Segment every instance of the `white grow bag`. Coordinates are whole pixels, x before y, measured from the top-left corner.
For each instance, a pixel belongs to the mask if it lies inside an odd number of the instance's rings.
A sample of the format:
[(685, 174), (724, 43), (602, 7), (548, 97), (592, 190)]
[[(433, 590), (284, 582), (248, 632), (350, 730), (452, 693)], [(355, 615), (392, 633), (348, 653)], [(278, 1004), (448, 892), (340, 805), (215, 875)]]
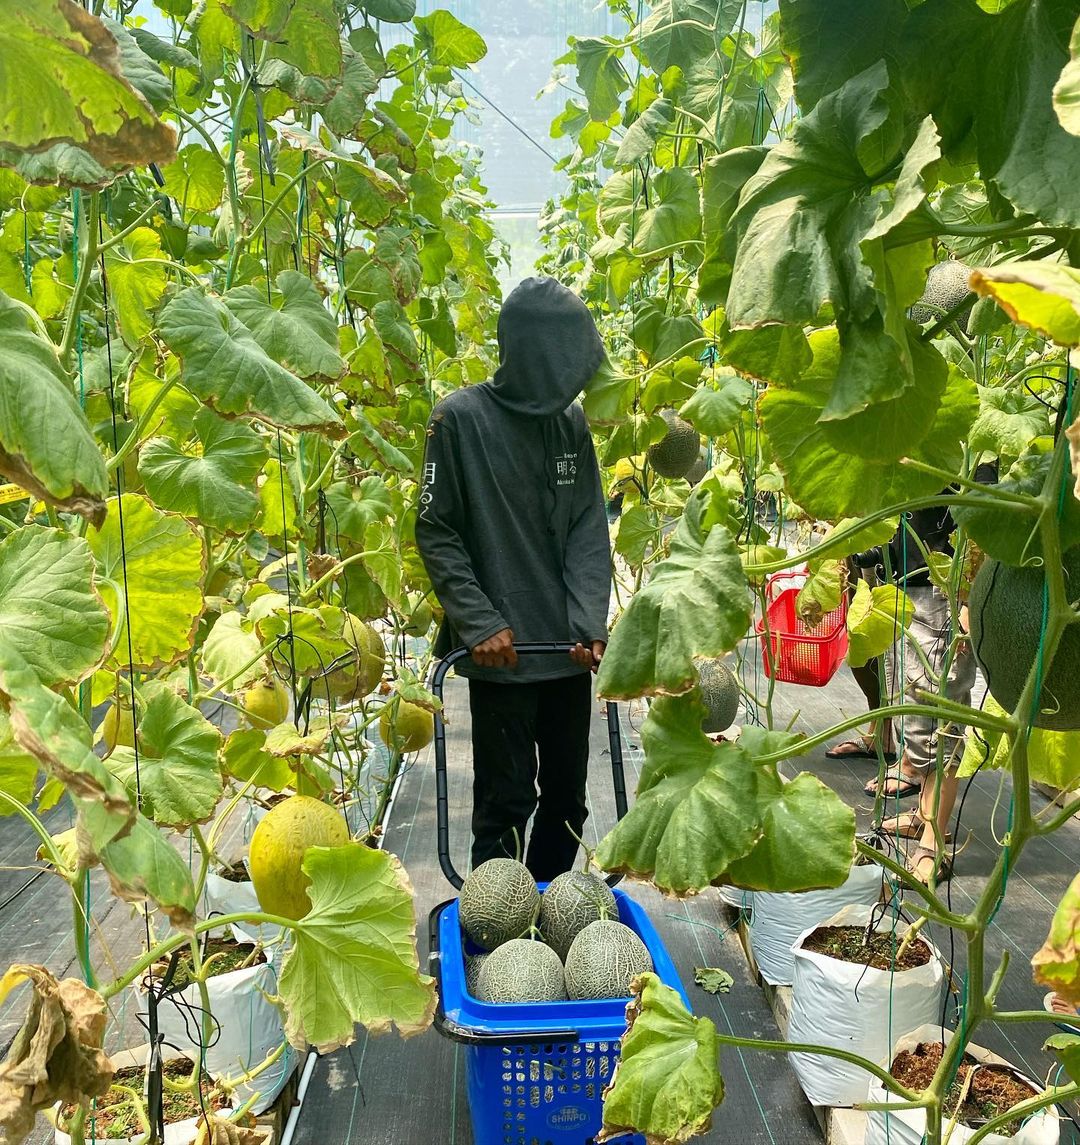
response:
[[(891, 1049), (899, 1037), (918, 1027), (934, 1022), (940, 1016), (944, 977), (941, 961), (932, 945), (929, 964), (908, 970), (891, 972), (851, 963), (804, 949), (803, 944), (820, 925), (868, 927), (875, 908), (847, 906), (824, 923), (809, 927), (794, 945), (794, 982), (787, 1041), (816, 1044), (855, 1053), (887, 1069), (891, 1061)], [(816, 1106), (846, 1106), (866, 1100), (872, 1075), (850, 1062), (818, 1054), (795, 1053), (788, 1055), (807, 1099)], [(875, 929), (887, 933), (894, 927), (891, 916), (884, 916)], [(906, 923), (896, 924), (897, 945), (908, 931)]]
[[(918, 1108), (893, 1111), (868, 1111), (864, 1145), (921, 1145), (926, 1127), (925, 1112)], [(1012, 1138), (993, 1133), (983, 1138), (983, 1145), (1060, 1145), (1060, 1126), (1056, 1108), (1051, 1106), (1034, 1114)], [(941, 1025), (930, 1024), (922, 1027), (899, 1039), (892, 1056), (913, 1048), (921, 1042), (940, 1041)], [(988, 1064), (1009, 1065), (1005, 1060), (981, 1047), (969, 1044), (966, 1051), (976, 1060)], [(888, 1102), (901, 1100), (887, 1092), (878, 1080), (874, 1079), (869, 1090), (868, 1101), (873, 1102)], [(964, 1145), (975, 1135), (976, 1130), (957, 1124), (952, 1132), (949, 1145)], [(1018, 1075), (1037, 1092), (1041, 1092), (1042, 1086), (1023, 1075)], [(951, 1041), (954, 1032), (946, 1030), (946, 1042)]]
[[(280, 1008), (266, 997), (277, 992), (277, 969), (271, 961), (206, 979), (212, 1016), (212, 1044), (206, 1050), (204, 1062), (207, 1073), (216, 1080), (227, 1080), (234, 1088), (234, 1099), (239, 1106), (255, 1096), (252, 1112), (259, 1114), (269, 1107), (285, 1085), (295, 1067), (294, 1049), (287, 1045), (281, 1057), (250, 1081), (238, 1082), (241, 1075), (257, 1066), (286, 1040)], [(158, 1027), (168, 1053), (175, 1051), (198, 1060), (202, 1003), (197, 982), (164, 996), (158, 1004)], [(136, 989), (141, 1020), (147, 1024), (148, 998), (144, 989)]]
[(825, 921), (847, 905), (871, 906), (880, 899), (884, 871), (878, 864), (852, 866), (848, 879), (841, 886), (831, 889), (794, 893), (755, 892), (749, 930), (750, 946), (762, 977), (771, 985), (791, 985), (794, 971), (793, 944), (804, 931)]
[[(211, 871), (207, 873), (204, 889), (205, 918), (212, 919), (215, 914), (225, 915), (242, 912), (261, 913), (262, 911), (252, 881), (234, 882)], [(238, 921), (230, 926), (234, 940), (243, 943), (272, 943), (280, 937), (282, 928), (274, 925)]]

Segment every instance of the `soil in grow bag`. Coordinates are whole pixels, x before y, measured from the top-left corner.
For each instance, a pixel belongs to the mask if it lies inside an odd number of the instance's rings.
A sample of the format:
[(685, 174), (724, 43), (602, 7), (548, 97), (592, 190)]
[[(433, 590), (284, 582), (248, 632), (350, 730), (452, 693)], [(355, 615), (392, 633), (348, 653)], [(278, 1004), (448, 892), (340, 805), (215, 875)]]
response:
[[(91, 1132), (100, 1140), (123, 1140), (144, 1134), (135, 1103), (127, 1089), (142, 1094), (145, 1086), (146, 1070), (140, 1067), (123, 1067), (115, 1072), (112, 1086), (103, 1096), (96, 1099), (87, 1118), (87, 1137)], [(204, 1071), (202, 1076), (201, 1095), (193, 1090), (178, 1091), (165, 1087), (163, 1095), (164, 1122), (170, 1124), (201, 1116), (204, 1111), (211, 1112), (228, 1108), (228, 1097)], [(190, 1059), (178, 1058), (163, 1063), (163, 1076), (176, 1084), (191, 1077), (194, 1067)], [(73, 1103), (63, 1105), (58, 1118), (59, 1127), (65, 1132), (78, 1107)]]
[[(204, 963), (211, 959), (208, 977), (220, 976), (235, 970), (267, 962), (265, 953), (251, 944), (239, 944), (232, 940), (223, 938), (211, 938), (204, 947), (203, 958)], [(175, 971), (166, 992), (171, 993), (184, 989), (195, 981), (190, 951), (182, 950), (179, 955)]]
[[(957, 1120), (967, 1128), (976, 1129), (1019, 1103), (1037, 1095), (1030, 1085), (1019, 1079), (1008, 1066), (981, 1064), (965, 1053), (961, 1061), (956, 1078), (946, 1094), (944, 1113), (949, 1118), (956, 1117), (958, 1099), (966, 1092)], [(895, 1059), (890, 1072), (894, 1078), (909, 1088), (921, 1092), (929, 1086), (940, 1062), (943, 1048), (941, 1043), (920, 1043), (915, 1050), (902, 1052)], [(1018, 1118), (994, 1132), (1006, 1138), (1015, 1135), (1021, 1128), (1024, 1119)], [(971, 1068), (977, 1068), (969, 1088), (965, 1085)]]
[(874, 932), (868, 942), (865, 928), (858, 926), (821, 926), (802, 943), (804, 949), (856, 965), (866, 965), (882, 971), (894, 970), (903, 971), (927, 965), (931, 959), (931, 950), (921, 939), (914, 939), (894, 963), (895, 955), (901, 944), (901, 939), (888, 932)]
[(250, 882), (250, 876), (244, 863), (240, 861), (237, 863), (219, 868), (215, 873), (221, 878), (229, 882), (238, 883)]

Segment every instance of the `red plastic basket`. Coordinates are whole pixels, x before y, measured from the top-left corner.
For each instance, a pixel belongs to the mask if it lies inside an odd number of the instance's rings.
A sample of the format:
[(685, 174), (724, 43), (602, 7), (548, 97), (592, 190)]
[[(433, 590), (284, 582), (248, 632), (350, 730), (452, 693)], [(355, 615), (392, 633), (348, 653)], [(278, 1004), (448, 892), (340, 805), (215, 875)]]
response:
[(796, 614), (796, 598), (805, 578), (805, 573), (781, 573), (768, 578), (766, 589), (766, 618), (757, 623), (766, 675), (781, 682), (820, 687), (828, 683), (845, 657), (848, 647), (848, 636), (846, 626), (847, 598), (843, 596), (840, 606), (824, 616), (817, 626), (810, 627)]

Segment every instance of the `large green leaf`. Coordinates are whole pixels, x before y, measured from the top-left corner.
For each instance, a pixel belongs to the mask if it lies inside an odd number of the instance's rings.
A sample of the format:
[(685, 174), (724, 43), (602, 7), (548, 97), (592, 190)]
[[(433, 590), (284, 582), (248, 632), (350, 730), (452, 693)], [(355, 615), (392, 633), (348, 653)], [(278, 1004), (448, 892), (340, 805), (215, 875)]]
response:
[[(673, 249), (697, 239), (700, 233), (701, 223), (698, 185), (692, 173), (685, 168), (677, 167), (661, 171), (654, 180), (649, 207), (642, 211), (637, 223), (633, 247), (634, 252), (646, 257), (661, 252), (670, 253)], [(696, 261), (693, 248), (683, 252), (688, 259)]]
[(687, 1010), (676, 990), (663, 984), (655, 974), (648, 973), (633, 981), (634, 997), (627, 1009), (629, 1026), (622, 1040), (619, 1060), (611, 1086), (605, 1093), (603, 1120), (605, 1134), (616, 1137), (626, 1131), (643, 1133), (653, 1142), (682, 1142), (709, 1129), (714, 1108), (722, 1102), (725, 1093), (718, 1062), (719, 1045), (715, 1025), (707, 1018), (696, 1017)]
[[(1048, 785), (1059, 791), (1068, 792), (1080, 787), (1080, 732), (1055, 730), (1034, 727), (1026, 732), (1028, 772), (1031, 780)], [(1001, 733), (981, 729), (968, 735), (958, 774), (963, 778), (982, 770), (1011, 769), (1011, 739)], [(989, 714), (1005, 718), (1009, 715), (989, 693), (981, 707)]]
[(742, 0), (659, 0), (651, 6), (650, 15), (641, 26), (637, 38), (644, 55), (655, 72), (660, 75), (673, 65), (686, 71), (695, 61), (715, 54), (733, 28), (742, 8)]
[(979, 388), (980, 412), (971, 428), (968, 441), (973, 454), (987, 452), (997, 455), (1006, 464), (1010, 464), (1022, 454), (1033, 440), (1048, 433), (1050, 429), (1046, 408), (1038, 398), (1027, 392), (1004, 386)]
[[(10, 720), (4, 709), (0, 705), (0, 792), (10, 797), (23, 806), (28, 806), (32, 803), (37, 786), (37, 778), (40, 768), (38, 760), (22, 748), (15, 739)], [(15, 809), (6, 801), (0, 798), (0, 816), (12, 815)]]
[(573, 58), (576, 62), (578, 83), (586, 97), (590, 116), (594, 121), (605, 122), (620, 109), (620, 97), (629, 85), (629, 79), (621, 60), (623, 48), (618, 42), (598, 37), (580, 37), (573, 40)]
[(986, 22), (990, 34), (980, 43), (974, 44), (981, 81), (976, 108), (979, 164), (982, 177), (993, 182), (1020, 214), (1033, 214), (1047, 225), (1080, 227), (1080, 195), (1074, 175), (1080, 162), (1080, 139), (1064, 130), (1051, 108), (1052, 92), (1068, 59), (1066, 35), (1076, 15), (1075, 6), (1067, 0), (1024, 0)]
[(807, 117), (795, 121), (789, 136), (769, 150), (759, 168), (746, 182), (730, 225), (736, 246), (726, 315), (731, 328), (760, 326), (769, 323), (816, 323), (826, 304), (858, 321), (867, 319), (875, 306), (869, 272), (856, 246), (874, 224), (878, 208), (870, 194), (876, 175), (895, 159), (900, 141), (892, 132), (893, 107), (888, 97), (889, 75), (883, 60), (848, 81), (838, 90), (821, 99)]
[(157, 119), (150, 105), (124, 78), (119, 45), (101, 21), (71, 0), (45, 0), (29, 5), (20, 0), (0, 0), (0, 56), (8, 61), (0, 91), (0, 143), (6, 159), (21, 152), (39, 152), (58, 145), (74, 145), (111, 173), (172, 159), (175, 148), (174, 130)]
[(748, 381), (733, 374), (722, 374), (699, 387), (692, 398), (680, 408), (680, 416), (687, 420), (702, 434), (708, 436), (723, 436), (735, 426), (743, 412), (751, 405), (754, 395), (753, 386)]
[(649, 156), (659, 137), (674, 123), (675, 109), (671, 101), (665, 98), (659, 98), (654, 101), (628, 128), (616, 153), (615, 160), (615, 167), (632, 167)]
[(193, 287), (182, 290), (162, 311), (159, 324), (162, 337), (182, 361), (184, 383), (188, 390), (224, 415), (247, 415), (272, 425), (315, 430), (339, 436), (344, 428), (332, 407), (303, 381), (271, 358), (244, 324), (240, 322), (222, 302)]
[(652, 577), (630, 602), (615, 628), (599, 671), (597, 684), (600, 694), (616, 700), (651, 694), (678, 694), (692, 687), (698, 677), (692, 661), (695, 656), (718, 656), (730, 651), (745, 634), (752, 615), (751, 602), (734, 538), (724, 527), (715, 527), (705, 536), (701, 522), (704, 501), (694, 496), (671, 537), (670, 555), (656, 566)]
[(781, 0), (781, 45), (792, 69), (799, 106), (805, 114), (823, 97), (840, 87), (845, 81), (892, 52), (907, 15), (905, 0)]
[(942, 486), (942, 479), (896, 463), (904, 455), (956, 473), (962, 460), (961, 444), (979, 408), (974, 384), (954, 371), (944, 380), (945, 364), (931, 345), (912, 342), (917, 367), (915, 384), (895, 399), (877, 404), (843, 421), (821, 421), (840, 363), (840, 342), (835, 330), (821, 330), (810, 336), (814, 362), (803, 374), (797, 389), (771, 385), (758, 404), (761, 421), (792, 498), (812, 515), (832, 522), (848, 516), (862, 516), (911, 497), (936, 493)]
[(746, 857), (735, 862), (728, 868), (728, 879), (737, 886), (779, 892), (795, 892), (805, 890), (809, 879), (826, 886), (840, 886), (849, 875), (853, 853), (855, 820), (852, 810), (815, 776), (803, 772), (783, 786), (782, 793), (764, 810), (762, 837)]
[(849, 639), (848, 662), (852, 667), (861, 667), (870, 660), (884, 654), (902, 639), (914, 616), (914, 608), (906, 594), (891, 585), (880, 585), (871, 589), (865, 580), (859, 579), (856, 584), (856, 590), (847, 615), (847, 626)]
[(102, 658), (109, 633), (108, 615), (94, 585), (94, 558), (86, 541), (52, 529), (28, 526), (7, 536), (0, 545), (0, 645), (13, 649), (34, 671), (42, 684), (74, 683), (89, 674)]
[(79, 810), (83, 838), (87, 839), (108, 875), (112, 892), (118, 897), (131, 903), (141, 903), (148, 897), (160, 906), (174, 927), (188, 929), (194, 921), (195, 895), (191, 872), (187, 863), (159, 829), (140, 813), (136, 813), (132, 826), (127, 832), (102, 845), (97, 842), (95, 831), (87, 825), (92, 819), (93, 807), (85, 805)]
[[(99, 589), (114, 620), (115, 638), (109, 662), (115, 666), (128, 666), (130, 638), (132, 666), (149, 671), (175, 662), (188, 653), (203, 609), (202, 581), (206, 558), (201, 538), (191, 524), (181, 516), (162, 512), (140, 495), (128, 494), (110, 501), (108, 515), (100, 528), (90, 528), (87, 538), (99, 566)], [(119, 520), (122, 505), (123, 531)]]
[(241, 533), (250, 525), (260, 507), (259, 497), (254, 490), (255, 481), (269, 455), (259, 433), (243, 423), (226, 421), (207, 409), (202, 409), (193, 420), (195, 439), (190, 443), (179, 443), (164, 437), (152, 438), (140, 447), (138, 466), (149, 497), (158, 505), (227, 532)]
[(395, 23), (405, 23), (412, 19), (416, 10), (416, 0), (363, 0), (361, 6), (368, 15), (374, 19)]
[(311, 878), (310, 896), (312, 908), (293, 930), (294, 944), (282, 967), (278, 990), (286, 1012), (286, 1036), (298, 1049), (310, 1044), (324, 1052), (353, 1042), (357, 1022), (376, 1035), (396, 1026), (403, 1035), (417, 1034), (430, 1026), (436, 1003), (433, 980), (419, 972), (412, 891), (405, 873), (395, 855), (354, 843), (338, 848), (311, 847), (304, 856), (303, 871)]
[(1080, 874), (1077, 874), (1054, 913), (1047, 941), (1032, 959), (1036, 980), (1053, 989), (1067, 1000), (1080, 1007)]
[(142, 693), (146, 702), (138, 717), (137, 734), (139, 747), (138, 760), (132, 747), (117, 746), (109, 756), (108, 767), (126, 785), (131, 798), (139, 797), (142, 810), (157, 824), (180, 829), (209, 820), (222, 794), (223, 786), (218, 762), (221, 734), (198, 711), (163, 684), (151, 683), (143, 686)]
[(383, 478), (375, 474), (364, 478), (356, 485), (338, 483), (327, 489), (325, 495), (328, 516), (327, 531), (336, 538), (345, 537), (362, 543), (368, 526), (374, 522), (384, 520), (393, 513), (393, 504), (390, 491)]
[(78, 513), (90, 520), (100, 520), (104, 512), (104, 498), (108, 485), (104, 461), (57, 357), (54, 347), (28, 330), (26, 311), (5, 295), (0, 295), (0, 473), (58, 508)]
[(224, 304), (249, 330), (261, 348), (275, 361), (302, 378), (318, 377), (332, 379), (344, 373), (345, 364), (338, 351), (337, 326), (314, 283), (307, 276), (296, 271), (287, 270), (279, 274), (268, 302), (265, 291), (253, 285), (234, 288), (223, 297)]
[(207, 212), (212, 211), (220, 204), (224, 188), (225, 170), (214, 154), (199, 144), (190, 144), (180, 149), (174, 162), (163, 169), (162, 174), (165, 180), (165, 193), (174, 198), (184, 211)]
[(342, 73), (343, 51), (340, 36), (340, 22), (333, 0), (291, 0), (291, 10), (287, 21), (271, 50), (271, 55), (306, 76), (329, 81), (335, 85)]
[(465, 67), (484, 58), (487, 53), (487, 47), (482, 37), (474, 30), (461, 22), (448, 10), (436, 9), (428, 15), (416, 17), (414, 22), (419, 32), (418, 41), (420, 47), (428, 53), (432, 63), (452, 67)]
[(146, 818), (134, 809), (121, 782), (115, 778), (93, 751), (90, 729), (67, 700), (39, 683), (34, 672), (18, 657), (0, 645), (0, 698), (8, 711), (16, 742), (67, 788), (78, 811), (78, 844), (80, 861), (90, 866), (100, 860), (108, 875), (113, 892), (127, 901), (140, 902), (148, 897), (160, 906), (175, 926), (188, 927), (193, 920), (195, 898), (190, 869), (178, 852)]
[(116, 316), (124, 341), (133, 347), (149, 333), (153, 326), (153, 314), (162, 298), (168, 281), (159, 234), (148, 227), (139, 227), (126, 236), (120, 244), (109, 249), (105, 259), (111, 309)]
[[(650, 879), (664, 893), (696, 893), (708, 885), (746, 879), (757, 889), (802, 890), (843, 883), (853, 855), (854, 816), (834, 794), (809, 775), (785, 786), (773, 764), (757, 763), (756, 752), (796, 748), (798, 737), (785, 733), (767, 733), (764, 738), (715, 743), (700, 730), (706, 709), (696, 692), (689, 695), (660, 697), (652, 704), (640, 735), (645, 755), (634, 807), (599, 844), (596, 858), (600, 867)], [(815, 841), (798, 847), (799, 861), (784, 862), (783, 853), (800, 830)]]
[(253, 633), (244, 628), (242, 615), (237, 612), (225, 612), (218, 617), (203, 643), (201, 651), (201, 670), (218, 684), (227, 682), (231, 691), (238, 691), (265, 674), (266, 664), (259, 660), (262, 641)]

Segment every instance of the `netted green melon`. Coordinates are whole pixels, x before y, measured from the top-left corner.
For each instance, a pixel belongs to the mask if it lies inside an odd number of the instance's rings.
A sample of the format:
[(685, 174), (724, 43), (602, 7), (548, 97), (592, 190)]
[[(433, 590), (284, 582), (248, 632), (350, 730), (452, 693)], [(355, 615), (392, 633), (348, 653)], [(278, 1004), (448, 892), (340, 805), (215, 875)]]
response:
[(737, 680), (729, 668), (720, 659), (706, 659), (697, 663), (700, 694), (708, 712), (701, 725), (706, 734), (716, 734), (724, 731), (732, 725), (737, 717), (741, 696)]
[(684, 478), (692, 469), (700, 454), (700, 438), (693, 426), (681, 418), (671, 409), (661, 410), (661, 416), (668, 427), (664, 437), (649, 447), (647, 455), (649, 463), (658, 475), (668, 478)]
[(583, 871), (570, 871), (559, 875), (549, 883), (541, 897), (539, 928), (544, 939), (564, 961), (575, 936), (590, 923), (605, 918), (614, 919), (619, 916), (614, 894), (604, 881)]
[(911, 319), (920, 324), (938, 321), (972, 294), (968, 281), (972, 268), (963, 262), (951, 259), (937, 263), (930, 268), (925, 289), (918, 302), (913, 305), (910, 312)]
[(477, 997), (478, 982), (480, 971), (489, 954), (479, 954), (477, 955), (466, 955), (464, 960), (466, 989), (472, 996)]
[(494, 858), (476, 867), (464, 881), (459, 898), (460, 921), (467, 935), (484, 950), (492, 951), (509, 941), (527, 933), (534, 924), (540, 908), (540, 895), (532, 876), (523, 864), (510, 858)]
[(633, 978), (653, 970), (653, 963), (645, 944), (632, 929), (616, 921), (602, 920), (588, 924), (574, 939), (565, 961), (566, 994), (574, 1000), (630, 997)]
[(475, 996), (482, 1001), (500, 1003), (527, 1003), (564, 1001), (567, 997), (563, 966), (556, 952), (543, 942), (526, 939), (511, 939), (486, 957), (479, 971)]
[[(1040, 647), (1044, 608), (1044, 575), (1040, 566), (1011, 566), (988, 559), (983, 563), (973, 583), (968, 604), (972, 648), (994, 699), (1010, 713), (1016, 708)], [(1042, 684), (1034, 725), (1060, 731), (1080, 729), (1080, 627), (1070, 624), (1065, 630)], [(1071, 598), (1080, 582), (1080, 547), (1073, 547), (1063, 554), (1065, 581)]]

